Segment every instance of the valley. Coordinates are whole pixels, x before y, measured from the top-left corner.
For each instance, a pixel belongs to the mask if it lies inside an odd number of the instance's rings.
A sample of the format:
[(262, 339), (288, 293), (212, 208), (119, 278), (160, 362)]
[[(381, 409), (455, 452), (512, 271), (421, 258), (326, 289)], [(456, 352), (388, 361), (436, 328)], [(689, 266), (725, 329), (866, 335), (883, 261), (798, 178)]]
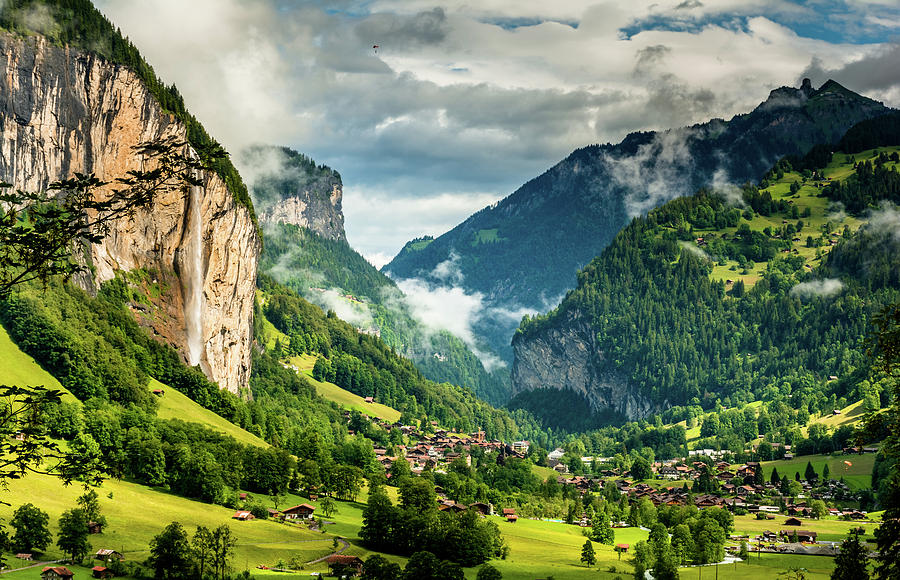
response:
[[(345, 130), (339, 147), (315, 149), (331, 162), (348, 163), (374, 142), (351, 142), (352, 127), (372, 111), (348, 105), (345, 119), (330, 118), (313, 106), (279, 116), (279, 130), (249, 136), (246, 123), (263, 119), (238, 108), (213, 124), (233, 150), (233, 158), (188, 108), (218, 118), (163, 79), (104, 10), (121, 8), (88, 0), (8, 0), (0, 3), (0, 200), (0, 572), (11, 579), (242, 580), (281, 577), (359, 577), (365, 580), (576, 580), (592, 578), (894, 578), (900, 568), (900, 381), (900, 112), (808, 69), (797, 87), (755, 83), (769, 98), (724, 120), (707, 112), (723, 105), (700, 90), (690, 124), (650, 130), (623, 116), (620, 142), (579, 146), (558, 164), (443, 233), (414, 237), (380, 270), (349, 243), (343, 213), (355, 203), (376, 215), (390, 207), (398, 234), (408, 235), (412, 209), (444, 212), (434, 223), (472, 211), (450, 193), (387, 194), (376, 179), (420, 154), (452, 156), (434, 136), (461, 119), (445, 108), (403, 155), (339, 171), (290, 146), (264, 143), (291, 134), (297, 122), (324, 144)], [(344, 77), (421, 80), (415, 73), (395, 74), (405, 42), (426, 54), (470, 8), (369, 20), (365, 6), (337, 10), (309, 5), (307, 14), (322, 29), (356, 18), (347, 43), (338, 66), (327, 34), (261, 54), (298, 56), (282, 75), (338, 67), (319, 78), (323, 90)], [(365, 130), (387, 148), (412, 119), (402, 98), (391, 117)], [(242, 66), (230, 51), (223, 62), (182, 50), (178, 66), (208, 63), (211, 84)], [(656, 84), (646, 76), (672, 49), (659, 45), (639, 54), (630, 82)], [(464, 192), (466, 179), (496, 184), (474, 167), (440, 183), (475, 201), (493, 194)], [(535, 27), (527, 18), (496, 22), (487, 14), (477, 25), (512, 34)], [(432, 99), (455, 93), (472, 70), (453, 66), (454, 82), (428, 85)], [(513, 109), (503, 131), (474, 129), (471, 143), (518, 130)], [(368, 46), (382, 28), (409, 39)], [(297, 16), (287, 3), (262, 31)], [(270, 109), (291, 92), (263, 87)], [(272, 6), (262, 2), (233, 20), (253, 19)], [(251, 106), (256, 85), (242, 81), (240, 94)], [(420, 177), (399, 175), (391, 187), (409, 188)], [(496, 172), (512, 150), (496, 149)], [(554, 22), (574, 35), (597, 32)], [(351, 95), (334, 92), (328, 99), (351, 104)], [(582, 124), (601, 135), (598, 118)]]

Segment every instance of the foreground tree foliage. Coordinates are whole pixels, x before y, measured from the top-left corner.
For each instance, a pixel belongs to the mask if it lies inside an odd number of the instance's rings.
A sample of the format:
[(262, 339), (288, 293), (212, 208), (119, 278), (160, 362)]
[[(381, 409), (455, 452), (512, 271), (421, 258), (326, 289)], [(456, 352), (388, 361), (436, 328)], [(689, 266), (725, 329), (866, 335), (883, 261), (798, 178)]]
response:
[(840, 552), (835, 558), (835, 568), (831, 576), (832, 580), (868, 580), (870, 576), (868, 570), (868, 550), (864, 542), (860, 541), (861, 532), (859, 528), (851, 531), (841, 545)]
[(49, 515), (33, 504), (27, 503), (17, 508), (14, 512), (10, 523), (14, 531), (12, 539), (12, 545), (15, 550), (23, 552), (29, 552), (34, 551), (43, 552), (52, 541), (52, 537), (48, 527), (49, 521)]

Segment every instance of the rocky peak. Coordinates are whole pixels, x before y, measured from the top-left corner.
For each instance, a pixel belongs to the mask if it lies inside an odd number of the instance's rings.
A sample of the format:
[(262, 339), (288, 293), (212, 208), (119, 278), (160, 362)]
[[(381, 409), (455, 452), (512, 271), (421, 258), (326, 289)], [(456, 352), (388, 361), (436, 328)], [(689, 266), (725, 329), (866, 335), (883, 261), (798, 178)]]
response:
[(243, 150), (236, 161), (249, 180), (251, 195), (260, 220), (264, 224), (284, 223), (305, 227), (326, 239), (345, 240), (344, 219), (342, 212), (342, 184), (340, 174), (327, 166), (316, 164), (310, 157), (286, 147), (264, 146), (255, 146)]

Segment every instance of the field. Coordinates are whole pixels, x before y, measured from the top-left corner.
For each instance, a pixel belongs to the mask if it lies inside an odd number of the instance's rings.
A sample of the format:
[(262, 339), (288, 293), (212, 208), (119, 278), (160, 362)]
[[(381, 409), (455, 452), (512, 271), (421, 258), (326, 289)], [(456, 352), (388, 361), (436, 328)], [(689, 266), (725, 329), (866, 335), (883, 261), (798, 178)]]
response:
[(775, 578), (792, 568), (803, 568), (805, 580), (825, 580), (829, 579), (834, 568), (834, 561), (831, 557), (776, 554), (752, 554), (748, 561), (714, 566), (679, 568), (679, 575), (682, 580), (698, 580), (705, 578), (711, 580), (715, 578), (756, 580), (766, 578)]
[[(845, 539), (849, 530), (861, 526), (868, 529), (870, 534), (874, 527), (874, 523), (862, 521), (845, 521), (827, 517), (820, 520), (801, 518), (802, 525), (799, 529), (818, 532), (818, 539), (825, 541), (840, 541)], [(735, 516), (735, 529), (737, 534), (748, 534), (754, 536), (768, 530), (776, 532), (786, 528), (784, 523), (788, 516), (777, 514), (774, 520), (757, 520), (753, 514), (742, 516)]]
[(310, 383), (314, 385), (318, 394), (323, 397), (336, 403), (341, 407), (352, 410), (357, 410), (364, 414), (386, 420), (392, 423), (400, 419), (401, 413), (393, 408), (377, 403), (366, 403), (364, 398), (343, 389), (331, 383), (318, 381), (312, 378), (311, 372), (315, 362), (315, 357), (310, 355), (294, 356), (288, 362), (297, 367), (299, 371), (305, 374)]
[[(305, 562), (332, 552), (332, 537), (297, 526), (261, 520), (241, 522), (230, 519), (235, 510), (178, 497), (164, 491), (123, 481), (108, 480), (98, 489), (102, 512), (109, 522), (103, 533), (90, 538), (94, 551), (100, 548), (111, 548), (122, 552), (128, 561), (143, 561), (148, 555), (148, 545), (152, 537), (160, 532), (164, 526), (173, 521), (181, 521), (190, 534), (197, 525), (216, 527), (224, 523), (229, 524), (238, 539), (232, 566), (238, 570), (295, 558)], [(55, 536), (59, 514), (75, 506), (75, 498), (83, 492), (76, 484), (65, 489), (58, 480), (51, 477), (33, 474), (22, 480), (10, 482), (10, 489), (2, 494), (2, 499), (16, 506), (31, 502), (50, 514), (50, 530)], [(0, 505), (0, 518), (8, 521), (14, 508)], [(54, 546), (48, 549), (43, 559), (56, 559), (62, 556)]]
[(264, 447), (268, 447), (267, 443), (258, 437), (237, 426), (216, 414), (204, 408), (180, 392), (152, 379), (148, 386), (151, 390), (163, 389), (165, 394), (156, 398), (158, 404), (157, 417), (164, 419), (179, 419), (186, 422), (198, 423), (206, 426), (211, 429), (230, 436), (242, 443)]
[(0, 360), (4, 361), (0, 367), (0, 385), (19, 386), (42, 386), (63, 391), (65, 400), (76, 400), (61, 384), (58, 380), (44, 370), (30, 357), (21, 351), (11, 339), (4, 328), (0, 325)]
[[(851, 489), (861, 489), (871, 487), (871, 475), (874, 464), (875, 454), (869, 454), (860, 455), (813, 455), (797, 457), (791, 460), (783, 460), (766, 462), (762, 462), (764, 479), (768, 481), (773, 468), (777, 467), (779, 474), (793, 478), (798, 471), (803, 478), (807, 462), (811, 462), (812, 466), (820, 476), (825, 465), (829, 467), (829, 477), (833, 479), (843, 478)], [(853, 465), (847, 466), (844, 461), (848, 461)]]

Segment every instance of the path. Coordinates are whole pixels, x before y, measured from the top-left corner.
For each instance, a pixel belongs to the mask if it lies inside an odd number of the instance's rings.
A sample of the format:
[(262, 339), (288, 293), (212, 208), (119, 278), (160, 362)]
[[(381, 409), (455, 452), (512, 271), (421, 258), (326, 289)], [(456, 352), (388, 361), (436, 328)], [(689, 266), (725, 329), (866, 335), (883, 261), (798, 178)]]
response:
[(18, 568), (12, 569), (0, 570), (0, 574), (5, 574), (15, 572), (32, 568), (39, 566), (46, 566), (59, 563), (64, 562), (64, 560), (58, 560), (54, 561), (35, 562), (29, 565)]
[(308, 565), (315, 564), (321, 562), (325, 560), (329, 557), (343, 552), (350, 547), (349, 542), (342, 538), (338, 538), (337, 541), (342, 544), (342, 547), (336, 551), (323, 557), (308, 562), (304, 565)]

